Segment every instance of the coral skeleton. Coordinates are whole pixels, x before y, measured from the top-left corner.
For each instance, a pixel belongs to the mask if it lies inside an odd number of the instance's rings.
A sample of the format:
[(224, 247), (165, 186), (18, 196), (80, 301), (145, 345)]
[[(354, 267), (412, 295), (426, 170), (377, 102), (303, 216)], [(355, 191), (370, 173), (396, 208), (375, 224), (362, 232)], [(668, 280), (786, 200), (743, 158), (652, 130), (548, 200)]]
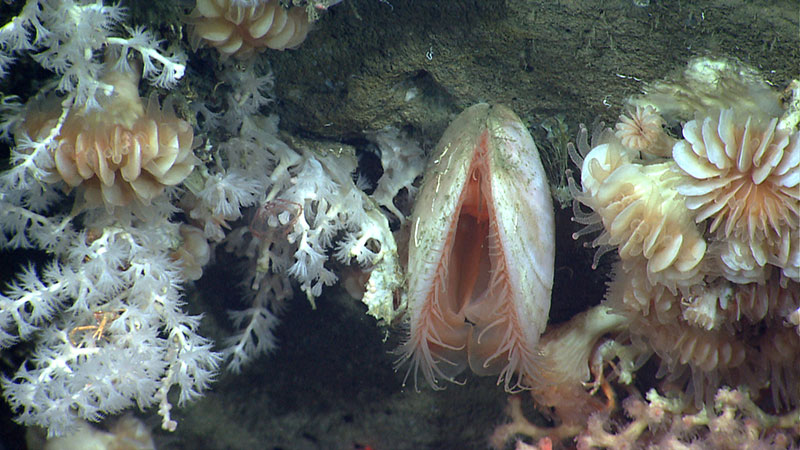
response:
[(277, 116), (261, 116), (259, 109), (270, 103), (273, 79), (270, 71), (254, 59), (226, 65), (218, 75), (224, 88), (223, 105), (216, 105), (225, 113), (217, 113), (207, 108), (198, 112), (205, 118), (204, 131), (213, 136), (213, 128), (222, 125), (232, 137), (216, 141), (210, 138), (210, 150), (201, 150), (211, 162), (199, 167), (186, 181), (188, 190), (178, 203), (195, 227), (202, 229), (209, 242), (219, 243), (243, 260), (244, 308), (228, 312), (237, 331), (222, 342), (229, 369), (236, 371), (257, 356), (276, 348), (272, 331), (278, 323), (278, 316), (294, 293), (292, 281), (313, 305), (325, 286), (336, 284), (340, 277), (331, 266), (334, 260), (339, 264), (355, 266), (362, 301), (367, 305), (369, 314), (388, 323), (404, 308), (394, 302), (402, 282), (397, 246), (389, 224), (388, 213), (402, 220), (407, 213), (395, 207), (392, 201), (402, 191), (414, 193), (413, 183), (422, 171), (422, 149), (394, 128), (369, 134), (382, 151), (383, 175), (377, 180), (378, 188), (369, 196), (358, 183), (356, 154), (353, 148), (339, 143), (309, 141), (279, 133)]

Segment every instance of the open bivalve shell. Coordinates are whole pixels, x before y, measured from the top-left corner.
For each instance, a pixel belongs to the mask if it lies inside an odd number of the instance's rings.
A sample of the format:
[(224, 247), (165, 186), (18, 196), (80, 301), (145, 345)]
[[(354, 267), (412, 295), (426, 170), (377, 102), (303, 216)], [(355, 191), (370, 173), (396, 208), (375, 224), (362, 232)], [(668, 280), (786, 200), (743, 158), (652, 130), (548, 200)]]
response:
[(503, 106), (478, 103), (462, 112), (445, 131), (429, 162), (411, 219), (408, 273), (408, 302), (410, 310), (410, 336), (401, 349), (401, 361), (410, 360), (409, 374), (420, 372), (434, 388), (440, 377), (451, 381), (467, 367), (482, 375), (497, 374), (508, 392), (528, 387), (535, 382), (538, 357), (535, 349), (548, 317), (554, 265), (554, 213), (546, 176), (532, 137), (515, 113)]

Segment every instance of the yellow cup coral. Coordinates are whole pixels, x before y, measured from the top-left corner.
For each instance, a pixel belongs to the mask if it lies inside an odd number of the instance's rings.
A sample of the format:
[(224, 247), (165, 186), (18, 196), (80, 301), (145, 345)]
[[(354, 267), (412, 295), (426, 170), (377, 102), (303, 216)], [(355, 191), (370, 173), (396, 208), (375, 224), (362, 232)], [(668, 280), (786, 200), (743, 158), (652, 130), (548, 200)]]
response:
[[(169, 106), (162, 111), (155, 96), (151, 96), (146, 107), (138, 93), (138, 77), (135, 73), (111, 71), (101, 80), (114, 88), (111, 96), (99, 96), (100, 110), (71, 109), (60, 129), (53, 152), (55, 166), (46, 182), (64, 181), (69, 188), (82, 187), (88, 202), (95, 205), (124, 206), (135, 200), (146, 204), (163, 192), (165, 186), (179, 184), (192, 170), (197, 161), (192, 151), (193, 131), (188, 122), (177, 118)], [(55, 98), (47, 98), (30, 107), (18, 133), (24, 133), (34, 141), (43, 141), (57, 125), (61, 110), (61, 103)]]

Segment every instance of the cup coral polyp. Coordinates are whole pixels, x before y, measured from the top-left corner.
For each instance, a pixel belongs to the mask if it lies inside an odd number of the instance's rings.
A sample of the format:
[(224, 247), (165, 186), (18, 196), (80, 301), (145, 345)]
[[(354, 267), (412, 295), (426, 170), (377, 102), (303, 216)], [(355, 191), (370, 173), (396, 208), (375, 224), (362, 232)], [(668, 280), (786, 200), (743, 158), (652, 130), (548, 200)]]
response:
[(616, 135), (624, 146), (630, 149), (643, 152), (660, 157), (669, 156), (671, 152), (673, 141), (663, 130), (665, 121), (651, 105), (637, 106), (629, 114), (620, 116), (620, 121), (615, 125)]
[(587, 228), (576, 235), (581, 235), (595, 230), (602, 223), (602, 234), (593, 241), (592, 245), (599, 248), (598, 257), (611, 248), (618, 248), (619, 255), (625, 261), (635, 260), (638, 265), (642, 256), (649, 278), (654, 282), (662, 282), (669, 286), (695, 278), (698, 273), (698, 265), (705, 255), (706, 243), (684, 205), (684, 198), (674, 188), (679, 178), (672, 161), (650, 164), (634, 161), (631, 151), (623, 146), (610, 130), (601, 131), (600, 140), (605, 142), (588, 151), (585, 143), (579, 143), (582, 153), (588, 152), (582, 162), (582, 191), (575, 189), (573, 193), (578, 201), (595, 211), (591, 215), (576, 209), (576, 221), (587, 224)]
[(297, 47), (304, 41), (310, 29), (310, 25), (305, 10), (299, 7), (285, 8), (276, 0), (260, 0), (246, 6), (231, 0), (197, 0), (196, 9), (191, 13), (191, 18), (195, 25), (193, 35), (195, 43), (202, 41), (208, 45), (216, 48), (224, 57), (233, 56), (240, 58), (248, 57), (254, 53), (269, 48), (280, 50)]
[(790, 255), (797, 252), (797, 230), (800, 223), (800, 132), (777, 128), (777, 117), (770, 120), (753, 117), (741, 118), (731, 108), (719, 112), (718, 117), (698, 118), (686, 123), (683, 129), (685, 140), (677, 143), (673, 150), (673, 157), (683, 175), (677, 190), (687, 196), (687, 208), (696, 211), (696, 221), (701, 222), (710, 219), (709, 231), (717, 233), (720, 239), (740, 241), (749, 249), (749, 254), (734, 259), (729, 253), (722, 261), (752, 257), (759, 266), (769, 263), (785, 268), (790, 264)]
[[(191, 172), (197, 160), (192, 152), (193, 130), (187, 121), (177, 118), (168, 104), (162, 111), (155, 94), (144, 104), (138, 93), (138, 77), (135, 73), (110, 71), (102, 80), (113, 87), (113, 94), (99, 98), (101, 110), (72, 109), (66, 117), (56, 138), (53, 153), (54, 165), (46, 182), (64, 181), (69, 188), (82, 188), (87, 202), (94, 205), (123, 206), (136, 200), (146, 205), (155, 197), (161, 194), (166, 186), (178, 184)], [(57, 125), (61, 111), (61, 103), (56, 98), (47, 98), (31, 107), (17, 134), (24, 133), (34, 141), (43, 141)]]

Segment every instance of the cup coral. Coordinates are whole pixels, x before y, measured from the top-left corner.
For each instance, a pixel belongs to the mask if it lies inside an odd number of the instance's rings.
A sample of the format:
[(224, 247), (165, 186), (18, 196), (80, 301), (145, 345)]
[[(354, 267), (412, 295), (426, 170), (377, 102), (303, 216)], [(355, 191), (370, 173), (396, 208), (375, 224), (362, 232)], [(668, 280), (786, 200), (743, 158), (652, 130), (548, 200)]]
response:
[(708, 231), (717, 234), (718, 239), (741, 243), (738, 249), (747, 251), (738, 255), (727, 246), (721, 260), (732, 271), (751, 260), (761, 267), (769, 263), (788, 269), (786, 273), (797, 272), (797, 261), (792, 261), (790, 255), (798, 252), (797, 230), (800, 223), (800, 132), (779, 128), (777, 118), (762, 119), (757, 116), (744, 116), (731, 109), (724, 109), (714, 116), (700, 117), (686, 123), (683, 129), (685, 140), (679, 141), (673, 149), (673, 157), (683, 176), (678, 185), (678, 191), (687, 196), (687, 207), (696, 212), (696, 222), (710, 221)]
[(797, 358), (800, 341), (795, 330), (785, 327), (791, 313), (800, 307), (800, 285), (783, 277), (775, 269), (764, 283), (736, 284), (722, 277), (706, 279), (705, 283), (673, 293), (659, 285), (653, 285), (643, 279), (639, 268), (630, 272), (624, 272), (617, 276), (609, 289), (607, 306), (630, 319), (629, 331), (634, 341), (655, 352), (662, 361), (661, 373), (667, 374), (668, 381), (682, 380), (688, 384), (688, 392), (694, 395), (697, 404), (706, 400), (723, 384), (733, 386), (745, 384), (754, 389), (766, 389), (772, 394), (774, 406), (796, 405), (800, 397), (800, 386), (797, 379), (784, 374)]
[[(562, 439), (577, 435), (578, 448), (601, 447), (618, 448), (648, 444), (654, 447), (686, 448), (692, 444), (739, 449), (747, 440), (769, 448), (787, 448), (788, 433), (796, 444), (797, 413), (800, 408), (800, 380), (795, 369), (800, 361), (800, 239), (800, 134), (792, 101), (786, 111), (775, 101), (776, 95), (755, 71), (727, 60), (695, 59), (682, 77), (649, 86), (646, 96), (630, 101), (631, 114), (622, 116), (615, 130), (596, 128), (589, 146), (587, 129), (582, 126), (575, 146), (568, 149), (573, 162), (581, 168), (580, 186), (570, 183), (575, 221), (586, 226), (573, 236), (600, 232), (590, 245), (599, 247), (593, 266), (604, 253), (615, 249), (618, 257), (604, 303), (544, 333), (540, 353), (552, 383), (532, 392), (536, 401), (555, 411), (554, 427), (544, 428), (528, 423), (519, 410), (512, 410), (513, 423), (499, 428), (493, 440), (502, 443), (515, 432), (537, 439), (546, 436)], [(657, 356), (659, 389), (669, 392), (666, 398), (651, 390), (645, 403), (629, 390), (623, 404), (629, 423), (623, 427), (608, 379), (631, 385), (633, 373), (653, 355)], [(663, 124), (686, 119), (681, 140), (669, 135)], [(599, 409), (595, 393), (601, 389), (609, 401)], [(791, 429), (771, 434), (762, 430)]]
[[(773, 409), (800, 406), (800, 380), (789, 373), (800, 351), (800, 339), (790, 326), (800, 324), (799, 245), (800, 201), (800, 133), (793, 124), (785, 125), (775, 112), (772, 92), (766, 91), (754, 72), (723, 60), (694, 61), (684, 77), (668, 84), (656, 84), (644, 98), (632, 100), (636, 107), (632, 117), (623, 116), (613, 135), (609, 129), (596, 134), (590, 150), (583, 131), (570, 155), (582, 167), (581, 187), (570, 186), (575, 198), (575, 220), (588, 226), (576, 235), (597, 231), (602, 233), (591, 244), (600, 248), (598, 255), (615, 248), (619, 258), (604, 306), (628, 318), (628, 332), (623, 336), (644, 355), (654, 352), (662, 362), (660, 373), (694, 395), (696, 406), (709, 402), (721, 385), (740, 386), (771, 392)], [(678, 117), (693, 116), (683, 127), (683, 140), (672, 139), (662, 127), (664, 110)], [(698, 68), (711, 67), (716, 77), (698, 76)], [(663, 147), (665, 142), (673, 142), (670, 152), (651, 150)], [(720, 78), (732, 91), (720, 90)]]
[(56, 98), (48, 97), (31, 106), (15, 135), (18, 140), (43, 141), (58, 129), (53, 152), (54, 167), (50, 168), (46, 181), (53, 182), (64, 181), (69, 188), (82, 188), (89, 204), (104, 204), (110, 207), (127, 205), (134, 200), (147, 204), (168, 186), (180, 183), (192, 170), (197, 160), (192, 153), (193, 131), (187, 121), (177, 118), (168, 104), (162, 111), (156, 97), (152, 95), (145, 106), (138, 93), (138, 77), (135, 72), (109, 71), (101, 80), (114, 88), (111, 95), (97, 95), (101, 109), (88, 110), (79, 108), (70, 109), (59, 130), (61, 103)]
[[(617, 248), (621, 259), (639, 261), (637, 257), (644, 257), (648, 277), (672, 286), (677, 282), (687, 283), (698, 275), (698, 265), (705, 255), (706, 243), (693, 221), (684, 204), (684, 198), (674, 188), (680, 178), (674, 169), (674, 163), (670, 161), (654, 164), (646, 164), (641, 161), (635, 162), (632, 155), (608, 129), (602, 132), (608, 142), (598, 145), (588, 153), (581, 162), (578, 153), (572, 152), (577, 163), (582, 163), (582, 192), (573, 186), (573, 193), (577, 201), (591, 208), (595, 213), (588, 214), (576, 206), (574, 219), (589, 226), (577, 235), (593, 231), (602, 223), (602, 234), (593, 241), (592, 245), (600, 248), (596, 257), (613, 248)], [(585, 141), (580, 144), (582, 153), (586, 151)]]
[(620, 121), (615, 125), (616, 135), (624, 146), (632, 150), (645, 152), (652, 155), (664, 157), (670, 155), (673, 141), (662, 129), (665, 122), (659, 113), (650, 105), (636, 106), (630, 114), (620, 116)]
[(299, 46), (305, 39), (310, 29), (310, 24), (304, 9), (297, 7), (286, 9), (276, 0), (263, 0), (244, 5), (234, 0), (198, 0), (195, 9), (190, 16), (194, 24), (193, 39), (196, 45), (201, 41), (217, 49), (224, 57), (232, 56), (243, 58), (268, 48), (282, 50)]

